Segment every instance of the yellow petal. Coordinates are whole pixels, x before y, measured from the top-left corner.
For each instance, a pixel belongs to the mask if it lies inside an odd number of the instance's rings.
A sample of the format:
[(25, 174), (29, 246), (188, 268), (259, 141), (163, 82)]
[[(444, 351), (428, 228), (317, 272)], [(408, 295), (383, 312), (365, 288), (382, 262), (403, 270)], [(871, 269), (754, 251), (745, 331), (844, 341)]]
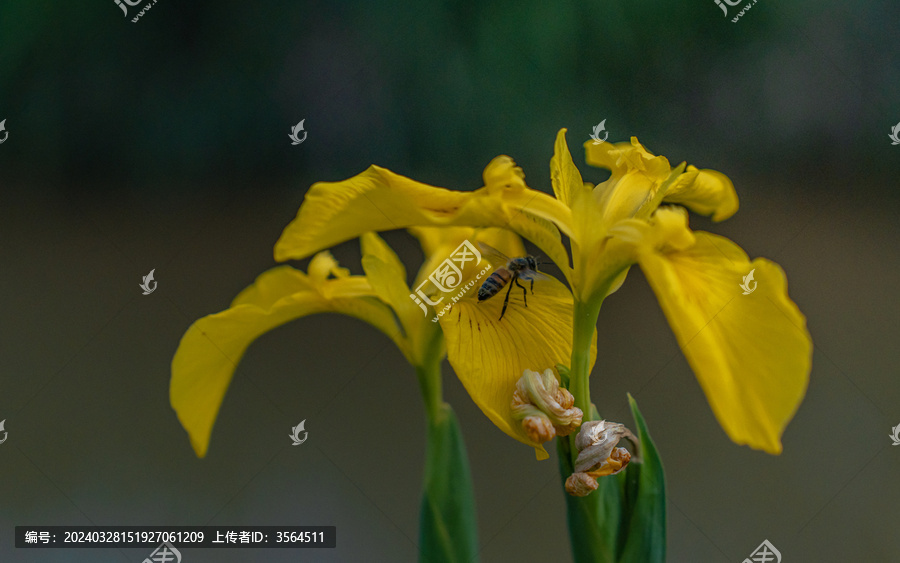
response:
[(569, 260), (569, 254), (561, 240), (560, 232), (553, 223), (545, 219), (522, 212), (512, 218), (506, 227), (534, 244), (559, 267), (565, 278), (571, 283), (572, 275), (572, 270)]
[(406, 269), (396, 254), (381, 237), (374, 233), (364, 233), (360, 238), (362, 257), (361, 262), (367, 278), (377, 296), (383, 301), (392, 307), (402, 321), (414, 309), (418, 309), (409, 297), (410, 292), (406, 282)]
[[(343, 279), (315, 282), (308, 276), (288, 266), (279, 266), (260, 275), (254, 284), (240, 294), (230, 309), (200, 319), (193, 323), (182, 338), (172, 362), (172, 376), (170, 384), (170, 401), (182, 425), (188, 433), (194, 450), (200, 458), (206, 455), (214, 422), (237, 365), (249, 345), (261, 335), (287, 322), (315, 313), (336, 312), (352, 316), (371, 324), (392, 338), (401, 350), (405, 347), (391, 309), (373, 297), (362, 297), (358, 279)], [(334, 290), (333, 284), (342, 285), (349, 290), (346, 295)], [(336, 293), (333, 298), (326, 298), (323, 293)]]
[(563, 128), (558, 132), (554, 148), (554, 154), (550, 162), (552, 186), (558, 200), (564, 203), (571, 208), (573, 194), (587, 190), (581, 175), (574, 163), (567, 145), (565, 137), (567, 129)]
[(586, 161), (589, 165), (611, 170), (613, 174), (634, 171), (639, 172), (654, 178), (664, 178), (669, 174), (670, 168), (669, 162), (665, 157), (654, 155), (641, 144), (636, 137), (632, 137), (630, 142), (596, 144), (592, 141), (588, 141), (584, 145), (586, 152)]
[(423, 311), (411, 297), (411, 291), (406, 282), (406, 269), (393, 250), (375, 233), (366, 233), (361, 237), (362, 263), (366, 277), (380, 299), (390, 305), (400, 322), (407, 347), (404, 351), (408, 361), (416, 367), (440, 361), (444, 354), (443, 342), (438, 325), (430, 320), (432, 316), (428, 310)]
[[(762, 258), (750, 262), (743, 250), (728, 239), (697, 231), (695, 243), (687, 248), (661, 252), (644, 245), (639, 252), (639, 262), (720, 424), (734, 442), (775, 454), (782, 452), (781, 435), (804, 397), (811, 365), (812, 344), (804, 316), (788, 296), (785, 275), (777, 264)], [(753, 292), (745, 296), (740, 286), (752, 269), (757, 284)], [(676, 247), (684, 246), (689, 239), (676, 237)]]
[[(458, 192), (426, 185), (374, 166), (357, 176), (341, 182), (313, 184), (296, 217), (285, 229), (275, 246), (275, 260), (301, 259), (321, 249), (330, 247), (370, 231), (374, 232), (419, 226), (456, 226), (508, 228), (514, 230), (536, 228), (534, 218), (553, 223), (570, 235), (571, 212), (564, 204), (544, 193), (526, 187), (520, 171), (508, 157), (498, 157), (484, 170), (485, 187), (471, 192)], [(531, 233), (521, 232), (526, 238)]]
[[(513, 286), (505, 316), (499, 320), (507, 287), (495, 296), (479, 303), (474, 297), (466, 298), (453, 305), (452, 309), (440, 319), (447, 345), (448, 358), (454, 370), (474, 401), (491, 420), (503, 431), (514, 438), (535, 448), (538, 459), (545, 459), (549, 456), (543, 446), (530, 440), (518, 422), (512, 417), (511, 400), (518, 380), (526, 369), (537, 371), (553, 368), (558, 364), (569, 365), (571, 354), (573, 300), (571, 295), (564, 285), (553, 278), (535, 282), (533, 295), (528, 282), (522, 282), (529, 290), (526, 307), (523, 302), (522, 289)], [(596, 354), (596, 333), (591, 352), (592, 364)]]
[(688, 166), (685, 174), (666, 191), (663, 201), (682, 204), (699, 214), (706, 215), (711, 215), (714, 221), (723, 221), (736, 213), (739, 207), (738, 198), (732, 182), (727, 176), (714, 170), (705, 169), (700, 170), (693, 166)]

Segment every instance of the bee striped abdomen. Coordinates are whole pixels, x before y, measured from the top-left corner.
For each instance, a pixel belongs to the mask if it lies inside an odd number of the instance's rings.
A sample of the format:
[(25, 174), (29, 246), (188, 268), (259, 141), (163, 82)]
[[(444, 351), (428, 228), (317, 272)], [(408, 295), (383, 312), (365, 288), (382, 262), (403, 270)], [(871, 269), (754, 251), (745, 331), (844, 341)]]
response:
[(497, 294), (500, 290), (508, 284), (512, 276), (510, 272), (504, 268), (500, 268), (491, 274), (485, 281), (479, 289), (478, 294), (478, 300), (482, 301), (490, 298)]

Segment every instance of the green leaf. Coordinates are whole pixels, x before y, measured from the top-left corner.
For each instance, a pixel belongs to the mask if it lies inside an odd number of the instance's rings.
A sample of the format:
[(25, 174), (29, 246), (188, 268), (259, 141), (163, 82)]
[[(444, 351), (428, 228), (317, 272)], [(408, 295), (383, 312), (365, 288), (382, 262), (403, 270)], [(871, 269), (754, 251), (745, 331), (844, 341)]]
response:
[[(600, 479), (598, 490), (585, 497), (575, 497), (562, 490), (566, 500), (568, 527), (574, 563), (614, 563), (615, 542), (618, 520), (618, 507), (620, 495), (616, 489), (615, 479)], [(574, 472), (572, 461), (575, 433), (568, 437), (557, 439), (557, 451), (563, 487), (567, 478)]]
[(640, 441), (640, 455), (642, 463), (629, 464), (625, 471), (624, 482), (624, 516), (623, 521), (627, 521), (628, 534), (624, 541), (619, 559), (619, 563), (664, 563), (666, 554), (666, 501), (664, 472), (661, 460), (649, 434), (646, 424), (633, 397), (629, 393), (628, 398), (637, 429), (637, 434)]
[(424, 491), (420, 516), (420, 563), (475, 563), (478, 559), (477, 532), (473, 491), (466, 451), (456, 417), (449, 405), (443, 404), (439, 413), (429, 421), (426, 457)]
[[(664, 563), (666, 546), (666, 503), (663, 467), (643, 419), (633, 398), (628, 395), (636, 426), (636, 431), (640, 444), (641, 464), (633, 460), (624, 471), (614, 476), (599, 478), (598, 489), (586, 497), (574, 497), (565, 492), (570, 540), (574, 563)], [(567, 438), (557, 440), (557, 449), (561, 476), (563, 483), (573, 471), (574, 434)], [(594, 420), (600, 420), (599, 416), (594, 412)]]

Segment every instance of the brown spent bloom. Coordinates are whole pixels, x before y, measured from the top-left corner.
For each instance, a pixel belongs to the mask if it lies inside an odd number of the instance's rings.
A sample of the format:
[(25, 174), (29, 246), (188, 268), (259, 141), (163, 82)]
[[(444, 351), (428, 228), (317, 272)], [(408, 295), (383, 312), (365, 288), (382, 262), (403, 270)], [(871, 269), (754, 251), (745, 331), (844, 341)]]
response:
[(579, 452), (575, 465), (575, 472), (566, 480), (566, 489), (572, 496), (586, 496), (598, 487), (597, 478), (615, 474), (623, 470), (631, 460), (632, 455), (624, 448), (616, 447), (621, 438), (628, 438), (637, 445), (637, 438), (622, 424), (604, 421), (591, 421), (582, 425), (581, 430), (575, 440), (576, 448)]
[(583, 414), (581, 410), (574, 406), (574, 398), (568, 390), (561, 388), (552, 369), (546, 369), (543, 374), (526, 369), (516, 385), (512, 400), (512, 414), (514, 418), (521, 421), (524, 430), (532, 440), (542, 443), (550, 440), (555, 436), (567, 436), (576, 430), (581, 424)]

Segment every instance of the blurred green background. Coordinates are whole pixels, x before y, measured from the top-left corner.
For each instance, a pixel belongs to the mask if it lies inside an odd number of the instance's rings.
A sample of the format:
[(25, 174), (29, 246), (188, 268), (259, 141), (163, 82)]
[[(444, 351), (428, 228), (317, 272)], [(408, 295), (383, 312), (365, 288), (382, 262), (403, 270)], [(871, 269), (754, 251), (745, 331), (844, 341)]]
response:
[[(556, 130), (566, 126), (573, 154), (587, 181), (603, 180), (603, 172), (584, 168), (580, 146), (602, 119), (614, 142), (635, 135), (653, 152), (727, 173), (735, 182), (743, 209), (723, 225), (692, 216), (692, 226), (730, 236), (752, 255), (775, 259), (787, 271), (791, 295), (807, 316), (816, 347), (808, 396), (784, 436), (785, 454), (774, 457), (731, 444), (719, 428), (640, 271), (603, 307), (592, 395), (605, 417), (628, 422), (626, 391), (636, 395), (668, 469), (670, 561), (742, 561), (766, 538), (790, 561), (898, 561), (899, 452), (890, 447), (890, 427), (900, 423), (897, 279), (900, 273), (897, 183), (900, 151), (887, 136), (900, 118), (900, 4), (889, 1), (758, 3), (735, 24), (712, 1), (446, 2), (180, 2), (161, 0), (135, 24), (110, 0), (82, 4), (8, 0), (0, 4), (0, 115), (10, 135), (0, 147), (0, 276), (4, 313), (0, 328), (0, 413), (10, 437), (0, 448), (0, 561), (142, 561), (144, 550), (25, 551), (11, 547), (15, 524), (93, 525), (307, 524), (338, 526), (337, 550), (184, 551), (184, 563), (248, 561), (414, 561), (425, 422), (413, 374), (387, 339), (351, 319), (329, 316), (305, 319), (272, 332), (250, 348), (227, 395), (207, 459), (197, 461), (168, 403), (169, 361), (190, 322), (222, 308), (272, 262), (272, 246), (313, 182), (349, 178), (374, 163), (427, 183), (458, 189), (478, 188), (483, 167), (498, 153), (515, 157), (532, 187), (549, 191), (549, 162)], [(554, 462), (535, 462), (531, 450), (503, 436), (472, 404), (447, 366), (444, 384), (470, 445), (485, 562), (568, 560), (565, 514)], [(410, 236), (387, 235), (413, 273), (422, 257)], [(341, 262), (358, 272), (358, 246), (352, 241), (334, 250)], [(289, 429), (306, 418), (310, 442), (290, 448)], [(144, 297), (136, 285), (154, 267), (160, 288)], [(309, 137), (295, 147), (286, 136), (302, 118)]]

